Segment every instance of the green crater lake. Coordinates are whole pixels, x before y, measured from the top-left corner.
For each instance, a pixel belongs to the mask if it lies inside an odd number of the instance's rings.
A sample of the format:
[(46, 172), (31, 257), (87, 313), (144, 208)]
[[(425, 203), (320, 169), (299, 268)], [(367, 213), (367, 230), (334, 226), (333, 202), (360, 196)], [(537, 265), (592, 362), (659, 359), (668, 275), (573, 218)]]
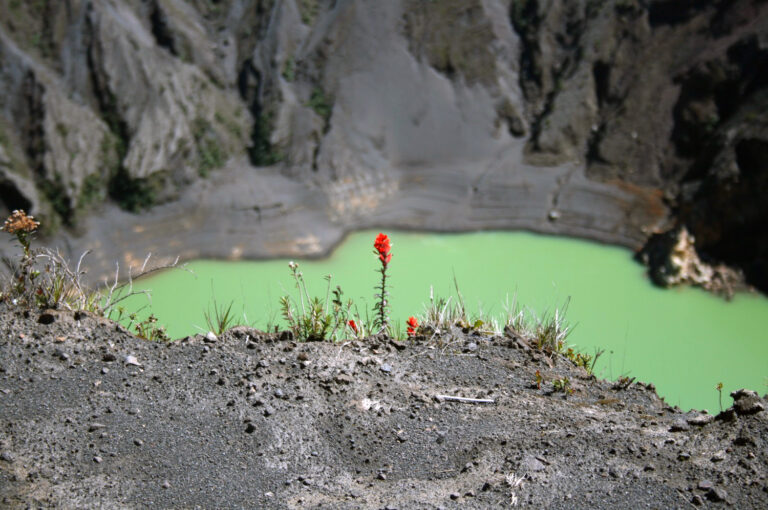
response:
[[(433, 287), (435, 296), (454, 296), (454, 274), (471, 317), (479, 311), (505, 320), (504, 303), (516, 301), (537, 316), (561, 306), (570, 299), (565, 320), (574, 328), (567, 342), (578, 350), (590, 354), (599, 348), (605, 351), (594, 370), (597, 376), (612, 379), (627, 376), (654, 383), (667, 402), (685, 409), (693, 408), (719, 412), (717, 383), (723, 381), (723, 407), (731, 406), (730, 391), (745, 387), (764, 394), (768, 388), (768, 299), (760, 295), (738, 294), (731, 303), (694, 288), (660, 289), (651, 285), (642, 266), (633, 261), (630, 250), (567, 238), (543, 236), (528, 233), (488, 232), (464, 234), (432, 234), (389, 231), (393, 255), (388, 274), (392, 320), (402, 325), (409, 315), (422, 315)], [(186, 265), (194, 274), (176, 269), (136, 282), (136, 289), (151, 289), (151, 305), (141, 296), (130, 298), (129, 310), (145, 306), (139, 315), (155, 314), (173, 339), (208, 331), (203, 313), (212, 308), (214, 298), (220, 306), (232, 302), (239, 321), (262, 329), (281, 322), (279, 300), (283, 294), (298, 298), (286, 259), (268, 261), (197, 261)], [(378, 230), (352, 234), (325, 260), (297, 260), (312, 296), (326, 297), (325, 275), (332, 274), (332, 286), (341, 285), (345, 298), (352, 298), (362, 313), (373, 306), (379, 265), (372, 246)]]

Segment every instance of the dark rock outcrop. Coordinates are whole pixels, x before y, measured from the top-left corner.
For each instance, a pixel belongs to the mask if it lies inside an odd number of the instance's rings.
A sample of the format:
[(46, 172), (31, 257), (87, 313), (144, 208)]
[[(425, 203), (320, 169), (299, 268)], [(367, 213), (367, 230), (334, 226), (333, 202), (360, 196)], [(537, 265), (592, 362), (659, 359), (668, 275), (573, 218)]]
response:
[(646, 244), (638, 254), (638, 259), (649, 267), (651, 279), (658, 285), (666, 287), (681, 285), (694, 285), (724, 296), (730, 300), (736, 290), (743, 290), (744, 275), (723, 264), (711, 265), (700, 258), (695, 245), (695, 240), (685, 227), (680, 227), (661, 234), (655, 234), (651, 236)]

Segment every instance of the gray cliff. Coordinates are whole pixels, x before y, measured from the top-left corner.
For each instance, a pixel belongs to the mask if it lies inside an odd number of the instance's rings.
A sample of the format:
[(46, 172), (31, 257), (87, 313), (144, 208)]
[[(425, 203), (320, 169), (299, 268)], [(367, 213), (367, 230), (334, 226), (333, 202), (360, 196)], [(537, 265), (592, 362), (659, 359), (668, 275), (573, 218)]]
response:
[(520, 228), (585, 237), (638, 248), (652, 235), (686, 223), (704, 255), (742, 268), (753, 283), (768, 288), (768, 201), (762, 200), (768, 185), (768, 2), (763, 0), (92, 0), (4, 1), (0, 5), (0, 213), (23, 207), (41, 218), (48, 243), (64, 246), (72, 255), (93, 248), (97, 274), (119, 261), (130, 263), (151, 250), (163, 257), (259, 257), (325, 254), (350, 229), (378, 226), (443, 230)]

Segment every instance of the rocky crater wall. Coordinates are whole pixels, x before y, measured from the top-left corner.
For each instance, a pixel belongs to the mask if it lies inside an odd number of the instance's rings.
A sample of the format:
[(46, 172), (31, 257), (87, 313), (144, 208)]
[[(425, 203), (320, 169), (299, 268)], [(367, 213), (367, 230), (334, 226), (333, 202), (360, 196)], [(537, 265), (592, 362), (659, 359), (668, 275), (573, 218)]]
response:
[(350, 229), (372, 226), (437, 229), (516, 228), (587, 237), (637, 248), (651, 235), (685, 223), (705, 257), (741, 267), (753, 283), (768, 289), (765, 200), (768, 141), (768, 2), (755, 0), (692, 2), (677, 0), (392, 0), (385, 2), (358, 0), (72, 0), (25, 2), (10, 0), (0, 7), (0, 210), (29, 209), (47, 225), (47, 240), (74, 252), (95, 248), (101, 269), (151, 250), (166, 256), (258, 257), (323, 254)]

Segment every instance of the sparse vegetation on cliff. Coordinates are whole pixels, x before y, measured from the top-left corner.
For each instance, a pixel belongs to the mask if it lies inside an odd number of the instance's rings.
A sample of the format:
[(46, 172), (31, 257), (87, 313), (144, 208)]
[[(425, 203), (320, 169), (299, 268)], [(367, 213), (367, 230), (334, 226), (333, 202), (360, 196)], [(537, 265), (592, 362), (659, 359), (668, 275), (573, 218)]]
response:
[(16, 210), (5, 220), (2, 230), (14, 236), (22, 250), (19, 260), (7, 258), (3, 260), (10, 273), (0, 287), (0, 301), (6, 301), (21, 309), (55, 310), (60, 309), (81, 312), (88, 312), (104, 317), (120, 320), (126, 317), (129, 329), (133, 327), (138, 336), (150, 340), (169, 340), (162, 327), (156, 324), (158, 320), (153, 316), (140, 321), (135, 312), (128, 312), (121, 306), (126, 299), (139, 294), (148, 295), (146, 291), (134, 291), (133, 284), (135, 280), (162, 270), (178, 266), (178, 260), (151, 268), (147, 267), (150, 257), (146, 258), (136, 275), (130, 267), (124, 281), (120, 281), (120, 269), (117, 265), (113, 282), (105, 281), (104, 290), (92, 290), (83, 281), (86, 271), (83, 263), (89, 252), (84, 252), (79, 258), (75, 267), (71, 267), (70, 262), (57, 251), (46, 248), (32, 248), (32, 240), (41, 223), (21, 210)]
[[(507, 334), (519, 339), (523, 343), (553, 358), (559, 355), (584, 368), (591, 374), (600, 352), (594, 356), (578, 353), (566, 345), (565, 340), (570, 330), (563, 318), (564, 308), (538, 318), (515, 307), (509, 310), (503, 329), (494, 318), (480, 314), (470, 319), (455, 279), (456, 297), (436, 298), (432, 292), (423, 314), (409, 317), (404, 326), (390, 321), (387, 285), (387, 270), (392, 259), (391, 244), (388, 236), (380, 233), (374, 243), (374, 253), (380, 265), (381, 280), (376, 288), (374, 309), (362, 312), (351, 299), (344, 300), (344, 294), (340, 286), (332, 287), (332, 275), (325, 276), (327, 287), (324, 299), (310, 295), (298, 263), (291, 261), (289, 266), (297, 291), (297, 297), (283, 296), (280, 300), (282, 316), (293, 338), (299, 341), (338, 341), (380, 335), (398, 340), (428, 341), (448, 345), (461, 335), (476, 335), (487, 338)], [(6, 221), (3, 230), (15, 236), (22, 249), (21, 259), (17, 262), (6, 260), (13, 276), (3, 286), (0, 298), (22, 308), (57, 309), (89, 312), (121, 322), (139, 337), (150, 341), (171, 341), (158, 318), (152, 314), (142, 320), (136, 311), (127, 310), (121, 305), (129, 297), (147, 292), (133, 292), (133, 281), (162, 269), (177, 267), (177, 262), (148, 269), (148, 256), (135, 276), (129, 268), (126, 282), (119, 282), (119, 265), (113, 280), (100, 291), (91, 290), (83, 284), (82, 278), (86, 273), (83, 263), (87, 252), (81, 256), (75, 269), (71, 269), (68, 261), (57, 252), (31, 248), (32, 237), (40, 224), (23, 211), (15, 211)], [(220, 306), (214, 299), (212, 307), (203, 313), (210, 333), (220, 335), (240, 324), (232, 310), (232, 303)]]

